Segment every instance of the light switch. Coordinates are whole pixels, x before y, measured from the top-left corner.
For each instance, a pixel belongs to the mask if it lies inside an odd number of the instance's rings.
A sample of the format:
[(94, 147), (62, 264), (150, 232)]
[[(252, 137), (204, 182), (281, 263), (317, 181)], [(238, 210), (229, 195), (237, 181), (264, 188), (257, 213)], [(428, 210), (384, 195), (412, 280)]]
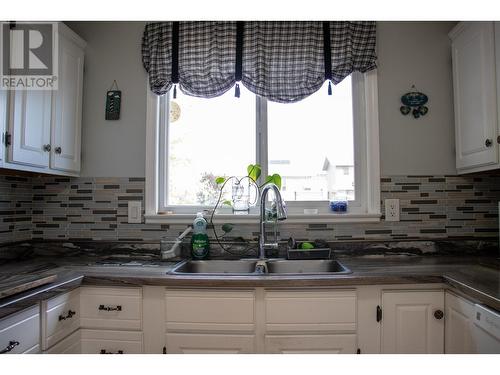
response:
[(141, 223), (142, 221), (141, 213), (142, 213), (141, 201), (129, 201), (128, 204), (128, 223)]

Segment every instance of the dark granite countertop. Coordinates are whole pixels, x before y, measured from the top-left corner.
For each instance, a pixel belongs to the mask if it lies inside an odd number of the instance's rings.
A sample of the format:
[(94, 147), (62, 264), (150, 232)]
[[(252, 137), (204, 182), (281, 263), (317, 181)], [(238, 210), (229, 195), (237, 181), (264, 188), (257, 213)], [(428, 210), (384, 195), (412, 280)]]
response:
[[(167, 274), (177, 262), (163, 262), (156, 260), (123, 260), (105, 261), (82, 257), (39, 257), (28, 260), (4, 263), (0, 268), (0, 275), (9, 274), (36, 274), (43, 277), (49, 274), (56, 274), (57, 278), (55, 282), (22, 292), (0, 300), (0, 318), (33, 305), (40, 301), (82, 285), (111, 285), (134, 286), (147, 285), (201, 287), (287, 287), (342, 286), (364, 285), (445, 283), (448, 287), (459, 293), (464, 294), (476, 302), (485, 304), (500, 311), (500, 271), (498, 258), (492, 257), (423, 256), (393, 255), (375, 255), (358, 257), (344, 256), (337, 259), (353, 271), (350, 275), (284, 276), (206, 276), (173, 275)], [(3, 286), (0, 279), (0, 291)]]

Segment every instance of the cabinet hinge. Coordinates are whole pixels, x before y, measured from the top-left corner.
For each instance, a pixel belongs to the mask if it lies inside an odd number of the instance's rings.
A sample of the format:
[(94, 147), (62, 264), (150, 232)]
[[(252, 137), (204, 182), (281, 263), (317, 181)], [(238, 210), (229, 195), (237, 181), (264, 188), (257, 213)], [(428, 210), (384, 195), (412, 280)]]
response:
[(162, 350), (163, 354), (167, 354), (167, 351), (165, 345), (163, 348), (163, 352)]
[(358, 348), (356, 354), (361, 354), (361, 350), (362, 349)]
[(379, 322), (382, 320), (382, 310), (380, 306), (377, 306), (376, 311), (376, 321)]
[(4, 137), (5, 146), (10, 146), (11, 144), (11, 134), (9, 132), (5, 132), (5, 139)]

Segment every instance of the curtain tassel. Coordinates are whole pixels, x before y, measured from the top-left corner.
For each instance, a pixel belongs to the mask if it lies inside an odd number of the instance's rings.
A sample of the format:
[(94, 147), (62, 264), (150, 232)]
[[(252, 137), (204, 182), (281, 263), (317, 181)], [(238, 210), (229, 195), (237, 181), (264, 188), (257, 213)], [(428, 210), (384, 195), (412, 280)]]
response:
[(173, 99), (176, 99), (177, 95), (177, 90), (176, 86), (178, 85), (174, 84), (173, 93)]
[(332, 91), (331, 82), (330, 80), (328, 83), (328, 95), (332, 96), (330, 95), (332, 95)]
[(235, 88), (235, 97), (239, 98), (240, 96), (240, 88), (238, 83), (236, 83)]

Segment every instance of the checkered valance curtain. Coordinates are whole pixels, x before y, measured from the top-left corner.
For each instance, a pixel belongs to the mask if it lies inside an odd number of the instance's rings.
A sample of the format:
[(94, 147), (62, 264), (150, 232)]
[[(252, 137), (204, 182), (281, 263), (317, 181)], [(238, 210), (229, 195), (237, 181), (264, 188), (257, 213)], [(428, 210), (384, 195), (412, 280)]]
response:
[[(337, 84), (354, 71), (364, 72), (376, 68), (376, 22), (346, 22), (256, 21), (243, 23), (231, 22), (155, 22), (146, 25), (142, 42), (142, 55), (144, 67), (148, 71), (151, 91), (159, 95), (167, 93), (174, 84), (178, 84), (182, 92), (188, 95), (209, 98), (222, 95), (239, 81), (252, 92), (273, 101), (285, 103), (298, 101), (317, 91), (327, 79)], [(237, 39), (241, 44), (237, 55)]]

